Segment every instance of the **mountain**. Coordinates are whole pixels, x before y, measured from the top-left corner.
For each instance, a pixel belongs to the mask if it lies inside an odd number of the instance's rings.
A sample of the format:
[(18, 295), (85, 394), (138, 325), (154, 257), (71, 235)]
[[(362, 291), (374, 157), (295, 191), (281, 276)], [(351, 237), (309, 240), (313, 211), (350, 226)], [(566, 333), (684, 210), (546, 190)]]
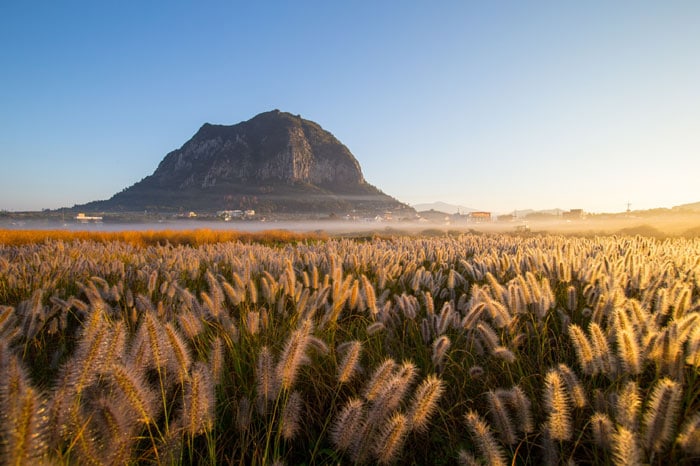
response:
[(208, 212), (237, 209), (253, 209), (262, 214), (329, 213), (343, 214), (354, 210), (358, 214), (372, 214), (386, 211), (414, 213), (410, 207), (385, 194), (365, 181), (359, 163), (347, 147), (316, 123), (291, 114), (275, 110), (259, 114), (250, 120), (229, 126), (205, 123), (195, 135), (180, 148), (166, 155), (153, 174), (105, 201), (97, 201), (74, 208), (89, 211), (137, 211), (180, 212), (187, 211)]
[(463, 214), (479, 210), (476, 209), (459, 205), (455, 205), (443, 202), (438, 201), (438, 202), (419, 204), (411, 206), (417, 211), (428, 211), (432, 210), (445, 213), (452, 214), (459, 212)]

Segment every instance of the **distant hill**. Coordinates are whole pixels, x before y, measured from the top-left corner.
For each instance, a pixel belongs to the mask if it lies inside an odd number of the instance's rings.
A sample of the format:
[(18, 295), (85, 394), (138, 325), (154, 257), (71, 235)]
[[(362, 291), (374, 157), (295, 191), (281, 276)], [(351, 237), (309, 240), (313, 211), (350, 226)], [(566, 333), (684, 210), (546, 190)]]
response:
[(673, 210), (685, 211), (700, 212), (700, 202), (695, 202), (697, 203), (693, 203), (685, 204), (673, 207), (672, 211)]
[(479, 210), (476, 209), (459, 205), (455, 205), (443, 202), (438, 202), (418, 204), (412, 206), (417, 211), (428, 211), (432, 210), (445, 213), (452, 214), (459, 212), (463, 214)]
[[(418, 204), (412, 206), (419, 212), (435, 211), (450, 214), (460, 213), (465, 214), (482, 210), (461, 205), (456, 205), (438, 201), (438, 202)], [(493, 213), (494, 215), (513, 214), (517, 217), (520, 218), (532, 215), (549, 215), (560, 216), (564, 210), (557, 208), (552, 209), (540, 210), (526, 209), (507, 212)]]
[(396, 215), (414, 213), (413, 209), (389, 196), (365, 181), (359, 163), (347, 147), (316, 123), (291, 114), (275, 110), (260, 114), (247, 121), (232, 126), (204, 124), (195, 135), (180, 148), (166, 155), (153, 174), (107, 200), (90, 202), (73, 208), (84, 211), (138, 211), (177, 212), (187, 211), (212, 212), (221, 210), (252, 209), (264, 214), (281, 213), (291, 214), (298, 213), (340, 214), (353, 211), (360, 215), (391, 211)]

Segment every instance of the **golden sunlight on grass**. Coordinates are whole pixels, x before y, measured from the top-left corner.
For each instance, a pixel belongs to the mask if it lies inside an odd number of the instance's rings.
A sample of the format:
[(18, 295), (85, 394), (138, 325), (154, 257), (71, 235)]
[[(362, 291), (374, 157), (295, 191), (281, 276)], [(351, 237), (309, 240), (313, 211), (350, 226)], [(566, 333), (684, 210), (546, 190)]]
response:
[(150, 246), (170, 244), (195, 246), (233, 241), (265, 243), (284, 243), (308, 240), (322, 240), (327, 237), (321, 233), (296, 233), (284, 230), (268, 230), (257, 232), (247, 232), (227, 230), (197, 229), (195, 230), (157, 230), (135, 231), (99, 232), (52, 230), (0, 230), (0, 244), (11, 245), (23, 245), (40, 243), (49, 240), (72, 241), (93, 241), (101, 243), (112, 242), (122, 242), (135, 246)]
[(356, 240), (276, 232), (249, 234), (203, 230), (194, 232), (94, 233), (0, 231), (0, 457), (6, 464), (233, 464), (240, 465), (411, 464), (693, 464), (699, 461), (700, 415), (700, 239), (624, 237), (519, 236), (476, 234), (379, 238)]

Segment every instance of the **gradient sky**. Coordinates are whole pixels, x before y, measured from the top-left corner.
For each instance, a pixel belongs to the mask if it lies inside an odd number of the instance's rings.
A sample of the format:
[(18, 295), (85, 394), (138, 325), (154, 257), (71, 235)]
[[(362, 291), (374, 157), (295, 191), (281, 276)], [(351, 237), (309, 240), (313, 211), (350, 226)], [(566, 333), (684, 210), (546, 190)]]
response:
[(581, 208), (591, 212), (619, 212), (631, 201), (633, 209), (662, 208), (700, 200), (700, 1), (456, 1), (452, 2), (402, 1), (187, 2), (7, 1), (0, 2), (0, 209), (15, 211), (63, 207), (109, 197), (153, 172), (166, 153), (183, 145), (204, 122), (231, 125), (276, 108), (316, 121), (346, 144), (361, 164), (366, 179), (397, 199), (412, 204), (439, 200), (501, 213), (516, 209)]

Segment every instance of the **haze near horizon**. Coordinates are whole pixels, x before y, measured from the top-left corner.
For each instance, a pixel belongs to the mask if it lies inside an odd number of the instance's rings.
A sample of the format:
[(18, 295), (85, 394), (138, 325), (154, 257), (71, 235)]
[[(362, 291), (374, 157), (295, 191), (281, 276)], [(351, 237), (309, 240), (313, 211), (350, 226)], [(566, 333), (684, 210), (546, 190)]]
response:
[(526, 3), (449, 2), (438, 6), (411, 2), (353, 2), (352, 6), (310, 2), (306, 4), (217, 2), (201, 5), (176, 2), (123, 3), (7, 4), (0, 5), (0, 57), (5, 71), (0, 75), (0, 210), (22, 211), (64, 207), (107, 198), (152, 173), (167, 153), (180, 147), (205, 122), (231, 125), (276, 108), (317, 122), (347, 146), (360, 163), (366, 180), (408, 205), (441, 201), (501, 213), (520, 209), (581, 208), (590, 212), (620, 212), (630, 201), (633, 209), (667, 207), (700, 201), (695, 177), (700, 167), (700, 65), (696, 50), (700, 40), (700, 4), (689, 1), (650, 2)]

